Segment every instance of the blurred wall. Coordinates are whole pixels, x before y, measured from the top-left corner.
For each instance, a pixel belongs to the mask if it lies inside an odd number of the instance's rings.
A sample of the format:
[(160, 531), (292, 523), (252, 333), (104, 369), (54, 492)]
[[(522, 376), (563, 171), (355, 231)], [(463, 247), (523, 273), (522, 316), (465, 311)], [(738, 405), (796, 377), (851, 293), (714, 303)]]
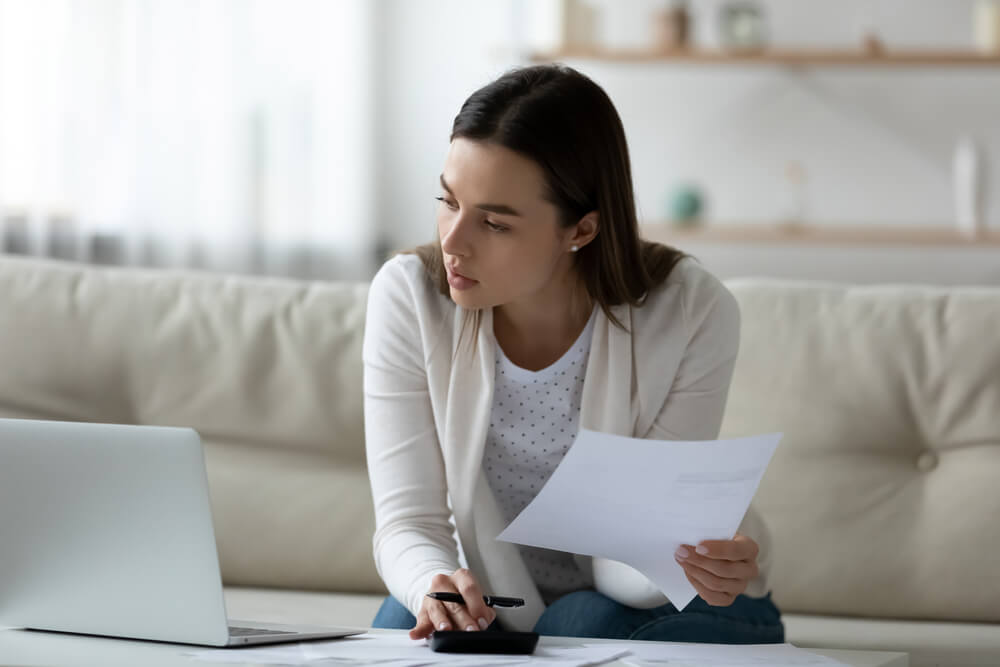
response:
[[(797, 210), (796, 195), (785, 174), (791, 160), (803, 165), (806, 180), (799, 196), (805, 221), (820, 224), (951, 225), (954, 218), (952, 166), (955, 143), (964, 133), (975, 137), (990, 161), (987, 218), (992, 229), (1000, 229), (1000, 67), (822, 67), (793, 69), (770, 66), (637, 64), (568, 60), (605, 88), (619, 110), (629, 139), (640, 219), (664, 219), (669, 191), (679, 182), (692, 182), (708, 192), (707, 220), (722, 223), (781, 222)], [(520, 61), (516, 54), (526, 43), (533, 0), (384, 0), (379, 9), (379, 178), (377, 212), (386, 244), (397, 247), (432, 239), (434, 200), (452, 119), (469, 93)], [(887, 47), (971, 49), (973, 0), (893, 0), (884, 2), (803, 0), (759, 2), (766, 12), (772, 45), (852, 48), (873, 27)], [(651, 13), (666, 3), (649, 0), (593, 0), (599, 11), (598, 38), (607, 46), (640, 47), (649, 42)], [(718, 0), (695, 0), (690, 3), (696, 44), (714, 46)], [(736, 268), (731, 264), (714, 266), (723, 274), (755, 272), (753, 264)], [(1000, 262), (1000, 245), (991, 254), (978, 249), (975, 261)]]

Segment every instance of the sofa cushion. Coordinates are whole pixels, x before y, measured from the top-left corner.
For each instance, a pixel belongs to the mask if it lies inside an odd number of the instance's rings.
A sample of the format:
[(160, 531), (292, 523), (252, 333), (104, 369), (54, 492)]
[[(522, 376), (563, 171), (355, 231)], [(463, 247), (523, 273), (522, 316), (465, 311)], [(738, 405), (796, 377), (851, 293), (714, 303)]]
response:
[(361, 351), (367, 290), (365, 284), (323, 283), (185, 272), (103, 268), (65, 262), (3, 256), (0, 271), (0, 416), (194, 427), (202, 435), (223, 575), (226, 583), (380, 593), (385, 589), (375, 570), (371, 550), (374, 519), (364, 457), (361, 379)]
[(277, 448), (262, 448), (237, 442), (213, 440), (205, 443), (205, 454), (220, 563), (225, 583), (232, 585), (384, 594), (385, 587), (375, 571), (372, 553), (374, 516), (367, 476), (363, 467), (342, 464), (322, 454)]
[(909, 667), (963, 667), (967, 666), (996, 667), (1000, 662), (1000, 625), (950, 622), (908, 621), (786, 614), (783, 618), (786, 628), (786, 640), (801, 647), (867, 650), (900, 651), (909, 653)]
[(224, 591), (227, 613), (230, 618), (278, 623), (314, 625), (334, 625), (369, 628), (385, 596), (383, 595), (334, 593), (296, 590), (281, 590), (227, 586)]
[(724, 438), (781, 430), (785, 435), (758, 490), (757, 503), (773, 534), (774, 558), (772, 580), (776, 602), (787, 612), (911, 619), (999, 621), (1000, 493), (996, 492), (1000, 463), (1000, 288), (938, 288), (914, 286), (856, 286), (754, 279), (728, 280), (742, 312), (742, 340), (722, 431)]

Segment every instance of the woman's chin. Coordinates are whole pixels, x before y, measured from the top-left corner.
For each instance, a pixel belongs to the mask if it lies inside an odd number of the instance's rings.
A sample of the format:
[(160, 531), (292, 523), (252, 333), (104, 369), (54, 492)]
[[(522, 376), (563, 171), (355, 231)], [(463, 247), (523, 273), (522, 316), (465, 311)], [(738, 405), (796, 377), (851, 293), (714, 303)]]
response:
[(451, 299), (459, 306), (468, 310), (473, 310), (480, 309), (490, 306), (481, 295), (472, 294), (473, 290), (459, 290), (451, 287), (450, 292)]

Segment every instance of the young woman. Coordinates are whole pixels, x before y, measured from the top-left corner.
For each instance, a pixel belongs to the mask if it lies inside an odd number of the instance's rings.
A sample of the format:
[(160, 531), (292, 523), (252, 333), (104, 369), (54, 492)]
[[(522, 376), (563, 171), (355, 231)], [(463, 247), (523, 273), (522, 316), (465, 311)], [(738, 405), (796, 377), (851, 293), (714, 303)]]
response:
[[(553, 635), (737, 643), (782, 642), (783, 626), (767, 587), (768, 540), (752, 507), (734, 539), (686, 545), (662, 557), (676, 559), (700, 595), (680, 612), (642, 574), (618, 562), (495, 541), (496, 535), (529, 503), (564, 456), (579, 428), (648, 439), (697, 440), (717, 438), (738, 349), (739, 313), (735, 299), (716, 278), (680, 251), (639, 239), (627, 146), (621, 121), (605, 92), (589, 78), (563, 65), (544, 65), (513, 70), (469, 96), (455, 119), (440, 182), (436, 242), (394, 257), (383, 266), (371, 284), (363, 349), (367, 460), (375, 506), (374, 555), (379, 572), (390, 592), (372, 625), (408, 629), (412, 638), (426, 637), (435, 629), (482, 630), (499, 627)], [(496, 610), (481, 602), (484, 593), (525, 598), (525, 607)], [(460, 592), (466, 606), (425, 597), (430, 591)], [(621, 519), (642, 526), (642, 507)]]

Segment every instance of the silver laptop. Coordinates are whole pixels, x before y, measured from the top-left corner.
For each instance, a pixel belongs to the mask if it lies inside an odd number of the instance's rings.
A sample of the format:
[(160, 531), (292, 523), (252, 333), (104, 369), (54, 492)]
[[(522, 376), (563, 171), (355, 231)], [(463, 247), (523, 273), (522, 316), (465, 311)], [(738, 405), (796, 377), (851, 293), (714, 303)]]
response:
[(0, 419), (0, 626), (214, 646), (238, 646), (343, 637), (363, 633), (364, 629), (286, 625), (227, 619), (201, 442), (195, 429), (12, 419)]

